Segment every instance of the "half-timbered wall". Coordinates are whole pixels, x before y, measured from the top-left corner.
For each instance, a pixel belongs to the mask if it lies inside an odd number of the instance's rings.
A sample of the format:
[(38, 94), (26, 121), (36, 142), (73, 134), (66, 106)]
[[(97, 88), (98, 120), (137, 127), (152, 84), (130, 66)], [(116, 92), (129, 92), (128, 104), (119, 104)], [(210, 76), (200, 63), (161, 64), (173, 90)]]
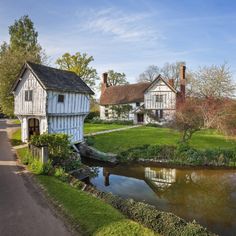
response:
[[(67, 115), (65, 114), (74, 115), (81, 115), (89, 112), (90, 100), (89, 95), (85, 94), (77, 93), (65, 93), (54, 91), (48, 91), (48, 96), (47, 111), (48, 115)], [(58, 102), (58, 95), (64, 95), (64, 102)]]
[[(15, 115), (45, 115), (46, 113), (46, 92), (41, 86), (30, 70), (27, 69), (25, 73), (23, 74), (22, 79), (15, 92), (15, 107), (14, 111)], [(31, 90), (33, 91), (32, 96), (32, 101), (25, 101), (25, 91), (27, 90)]]
[(69, 135), (71, 139), (71, 142), (75, 143), (83, 140), (83, 131), (85, 115), (69, 115), (67, 116), (50, 116), (48, 119), (48, 132), (51, 133), (63, 133)]
[[(145, 109), (155, 110), (160, 109), (175, 109), (176, 103), (176, 93), (171, 90), (162, 80), (159, 80), (157, 83), (150, 88), (148, 90), (144, 95), (145, 107)], [(164, 101), (160, 102), (158, 101), (158, 97), (162, 96), (163, 100)]]

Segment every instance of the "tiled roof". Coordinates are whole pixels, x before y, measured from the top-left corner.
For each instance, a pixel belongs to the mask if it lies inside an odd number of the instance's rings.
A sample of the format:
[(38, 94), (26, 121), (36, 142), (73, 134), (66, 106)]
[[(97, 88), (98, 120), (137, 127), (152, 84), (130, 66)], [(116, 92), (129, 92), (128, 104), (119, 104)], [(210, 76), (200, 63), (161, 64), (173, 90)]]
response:
[[(43, 88), (47, 90), (55, 90), (69, 92), (74, 92), (83, 93), (94, 94), (93, 92), (88, 86), (78, 75), (73, 72), (58, 69), (46, 66), (40, 64), (36, 64), (31, 62), (26, 62), (22, 70), (21, 75), (21, 77), (27, 67), (28, 68), (29, 68), (39, 81)], [(13, 92), (14, 91), (19, 83), (20, 78), (18, 78), (13, 88)]]
[(104, 92), (101, 94), (100, 99), (100, 105), (108, 105), (123, 104), (139, 102), (143, 102), (144, 100), (144, 91), (149, 87), (151, 83), (149, 82), (144, 82), (140, 83), (123, 85), (113, 86), (106, 88)]

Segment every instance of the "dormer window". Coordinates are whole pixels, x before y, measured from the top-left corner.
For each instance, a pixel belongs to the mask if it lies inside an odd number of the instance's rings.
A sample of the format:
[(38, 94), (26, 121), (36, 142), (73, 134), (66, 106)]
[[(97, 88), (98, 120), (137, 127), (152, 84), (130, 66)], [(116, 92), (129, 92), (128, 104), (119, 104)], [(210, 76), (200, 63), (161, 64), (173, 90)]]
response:
[(64, 95), (59, 94), (58, 97), (58, 103), (64, 103)]
[(25, 101), (32, 101), (32, 99), (33, 91), (31, 90), (26, 90), (25, 93)]

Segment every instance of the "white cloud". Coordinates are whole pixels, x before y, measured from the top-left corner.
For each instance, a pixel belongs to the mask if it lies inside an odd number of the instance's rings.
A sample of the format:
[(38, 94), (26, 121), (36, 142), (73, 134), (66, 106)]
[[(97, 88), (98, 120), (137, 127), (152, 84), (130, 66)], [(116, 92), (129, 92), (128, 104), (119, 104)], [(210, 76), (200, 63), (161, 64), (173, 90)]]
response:
[(150, 18), (150, 14), (144, 13), (131, 13), (131, 14), (123, 12), (114, 8), (109, 8), (109, 9), (97, 11), (91, 10), (87, 13), (84, 21), (82, 24), (82, 30), (101, 33), (113, 36), (114, 39), (119, 39), (125, 42), (154, 41), (158, 39), (162, 38), (160, 33), (149, 24), (147, 23)]

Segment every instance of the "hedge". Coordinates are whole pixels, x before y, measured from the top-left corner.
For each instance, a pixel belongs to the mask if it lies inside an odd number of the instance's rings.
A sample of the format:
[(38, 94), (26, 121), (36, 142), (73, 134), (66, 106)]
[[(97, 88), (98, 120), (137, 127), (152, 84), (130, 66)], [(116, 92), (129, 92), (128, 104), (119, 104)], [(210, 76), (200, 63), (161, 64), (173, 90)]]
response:
[(214, 149), (198, 150), (188, 146), (189, 145), (170, 146), (172, 145), (145, 145), (137, 147), (131, 148), (125, 151), (118, 153), (119, 161), (142, 161), (149, 160), (176, 164), (187, 165), (194, 165), (215, 166), (236, 166), (236, 148), (232, 149)]
[(187, 222), (183, 219), (171, 213), (160, 211), (156, 208), (148, 204), (136, 201), (132, 199), (124, 199), (109, 193), (102, 192), (90, 186), (84, 190), (99, 198), (104, 200), (104, 201), (120, 211), (129, 218), (147, 227), (155, 232), (165, 236), (193, 236), (197, 235), (206, 236), (214, 236), (215, 234), (210, 232), (205, 228), (195, 222), (195, 221), (191, 222)]

